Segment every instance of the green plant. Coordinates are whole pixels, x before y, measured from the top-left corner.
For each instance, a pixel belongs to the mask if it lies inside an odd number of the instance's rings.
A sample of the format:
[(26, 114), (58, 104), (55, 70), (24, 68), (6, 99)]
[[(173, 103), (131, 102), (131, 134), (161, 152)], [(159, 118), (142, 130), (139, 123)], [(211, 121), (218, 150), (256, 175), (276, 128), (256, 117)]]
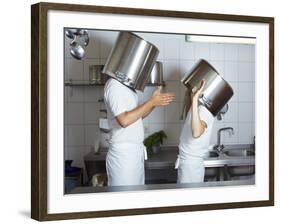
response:
[(154, 146), (158, 146), (159, 144), (163, 144), (163, 139), (168, 137), (167, 136), (166, 133), (162, 130), (158, 132), (156, 132), (147, 137), (144, 141), (144, 145), (148, 148), (152, 148)]

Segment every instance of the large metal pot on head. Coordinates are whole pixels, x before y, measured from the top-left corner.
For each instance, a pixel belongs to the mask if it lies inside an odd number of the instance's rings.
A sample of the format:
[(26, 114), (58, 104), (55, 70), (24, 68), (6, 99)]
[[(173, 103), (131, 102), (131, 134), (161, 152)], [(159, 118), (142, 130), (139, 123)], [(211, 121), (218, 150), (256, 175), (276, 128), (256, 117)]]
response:
[(151, 72), (157, 58), (159, 51), (154, 45), (146, 41), (133, 33), (129, 32), (120, 32), (114, 45), (105, 64), (104, 68), (102, 72), (114, 78), (122, 83), (127, 86), (138, 90), (143, 91), (148, 78)]
[(215, 117), (227, 103), (233, 95), (233, 90), (229, 84), (221, 77), (214, 67), (205, 60), (201, 59), (196, 64), (185, 77), (181, 80), (184, 85), (191, 91), (195, 86), (199, 87), (201, 80), (205, 79), (205, 85), (202, 91), (202, 93), (198, 101), (205, 106)]

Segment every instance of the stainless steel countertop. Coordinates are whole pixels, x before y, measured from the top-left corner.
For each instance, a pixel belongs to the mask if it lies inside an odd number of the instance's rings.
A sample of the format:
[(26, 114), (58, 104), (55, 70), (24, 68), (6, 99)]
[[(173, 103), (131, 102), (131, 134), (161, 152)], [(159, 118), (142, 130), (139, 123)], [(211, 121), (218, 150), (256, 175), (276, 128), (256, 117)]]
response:
[[(145, 162), (145, 169), (160, 169), (174, 167), (175, 162), (177, 158), (178, 152), (178, 146), (163, 146), (160, 152), (156, 154), (149, 153), (148, 158)], [(255, 165), (255, 156), (244, 156), (236, 157), (228, 156), (221, 152), (218, 157), (209, 157), (204, 159), (204, 163), (205, 167), (222, 167), (226, 165), (231, 166)], [(106, 152), (99, 153), (91, 152), (84, 156), (84, 161), (105, 161)], [(225, 145), (225, 150), (253, 149), (254, 149), (254, 146), (250, 144), (246, 144), (242, 145), (240, 144), (238, 145)]]
[(218, 187), (233, 186), (252, 185), (256, 184), (254, 179), (250, 179), (248, 180), (243, 180), (223, 181), (219, 181), (207, 182), (197, 183), (175, 184), (153, 184), (147, 185), (125, 186), (121, 186), (99, 187), (77, 187), (70, 192), (70, 194), (92, 193), (112, 192), (129, 191), (133, 191), (154, 190), (159, 190), (172, 189), (189, 188), (193, 188), (214, 187)]

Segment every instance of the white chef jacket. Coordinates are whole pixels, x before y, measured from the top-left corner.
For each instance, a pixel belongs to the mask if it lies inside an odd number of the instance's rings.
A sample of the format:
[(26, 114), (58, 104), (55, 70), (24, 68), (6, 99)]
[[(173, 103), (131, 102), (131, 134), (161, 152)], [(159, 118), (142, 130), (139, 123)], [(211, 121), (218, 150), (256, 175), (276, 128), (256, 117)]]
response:
[(112, 78), (107, 81), (104, 90), (104, 100), (107, 110), (110, 131), (109, 146), (109, 150), (106, 157), (106, 167), (108, 179), (108, 186), (133, 185), (140, 185), (144, 184), (144, 160), (147, 156), (145, 146), (143, 145), (144, 133), (143, 123), (141, 118), (132, 124), (125, 128), (119, 125), (115, 117), (124, 112), (132, 110), (138, 106), (138, 100), (137, 93), (133, 90)]
[(200, 119), (201, 120), (205, 122), (206, 126), (206, 127), (203, 133), (200, 137), (196, 138), (195, 139), (192, 135), (192, 116), (191, 107), (188, 112), (184, 125), (181, 132), (180, 139), (179, 147), (181, 152), (182, 151), (190, 155), (196, 156), (203, 157), (206, 152), (208, 151), (208, 147), (209, 147), (212, 129), (215, 118), (212, 114), (208, 109), (202, 105), (198, 105), (198, 111)]
[(128, 87), (122, 84), (118, 81), (112, 78), (107, 81), (104, 90), (104, 101), (106, 106), (109, 125), (110, 131), (110, 144), (121, 143), (125, 143), (142, 144), (144, 139), (144, 132), (143, 123), (141, 118), (127, 127), (125, 128), (119, 125), (119, 124), (115, 118), (117, 116), (124, 112), (132, 110), (138, 106), (138, 97), (136, 92)]
[(200, 119), (204, 121), (206, 125), (206, 127), (203, 133), (200, 137), (196, 138), (192, 137), (192, 116), (191, 107), (188, 113), (181, 133), (179, 147), (179, 154), (175, 166), (178, 170), (178, 183), (197, 182), (202, 182), (204, 179), (204, 160), (203, 158), (208, 149), (210, 141), (212, 129), (215, 118), (203, 105), (198, 105), (198, 111)]

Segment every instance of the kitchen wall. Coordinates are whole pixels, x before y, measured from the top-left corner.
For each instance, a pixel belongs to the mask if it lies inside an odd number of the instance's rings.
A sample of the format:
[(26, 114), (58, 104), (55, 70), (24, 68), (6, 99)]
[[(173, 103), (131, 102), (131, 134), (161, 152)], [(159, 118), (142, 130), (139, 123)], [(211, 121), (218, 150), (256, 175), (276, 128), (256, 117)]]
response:
[[(233, 127), (235, 134), (231, 137), (227, 133), (223, 133), (222, 140), (224, 144), (252, 143), (255, 129), (255, 56), (255, 49), (253, 45), (237, 44), (195, 43), (186, 43), (184, 35), (159, 34), (139, 33), (137, 34), (156, 45), (161, 50), (157, 59), (163, 63), (164, 77), (166, 85), (162, 91), (172, 91), (176, 93), (176, 100), (168, 106), (155, 109), (148, 117), (144, 119), (145, 133), (146, 136), (158, 130), (163, 130), (167, 133), (168, 139), (163, 143), (166, 145), (177, 145), (183, 121), (180, 119), (185, 89), (180, 80), (198, 59), (203, 58), (209, 61), (231, 85), (234, 90), (234, 95), (229, 103), (229, 110), (226, 115), (220, 122), (216, 119), (211, 140), (211, 144), (215, 144), (217, 131), (220, 127)], [(74, 164), (83, 166), (83, 155), (93, 150), (95, 145), (100, 137), (98, 125), (98, 119), (105, 115), (99, 110), (104, 108), (104, 104), (97, 101), (103, 97), (103, 86), (89, 87), (65, 87), (65, 133), (66, 159), (75, 159)], [(87, 81), (89, 78), (89, 65), (96, 64), (104, 64), (112, 46), (117, 36), (118, 32), (106, 31), (90, 31), (90, 42), (86, 50), (86, 57), (82, 62), (72, 58), (69, 53), (69, 40), (65, 39), (65, 80), (82, 80)], [(154, 90), (154, 87), (146, 87), (144, 93), (139, 93), (139, 99), (141, 103), (148, 99)]]

